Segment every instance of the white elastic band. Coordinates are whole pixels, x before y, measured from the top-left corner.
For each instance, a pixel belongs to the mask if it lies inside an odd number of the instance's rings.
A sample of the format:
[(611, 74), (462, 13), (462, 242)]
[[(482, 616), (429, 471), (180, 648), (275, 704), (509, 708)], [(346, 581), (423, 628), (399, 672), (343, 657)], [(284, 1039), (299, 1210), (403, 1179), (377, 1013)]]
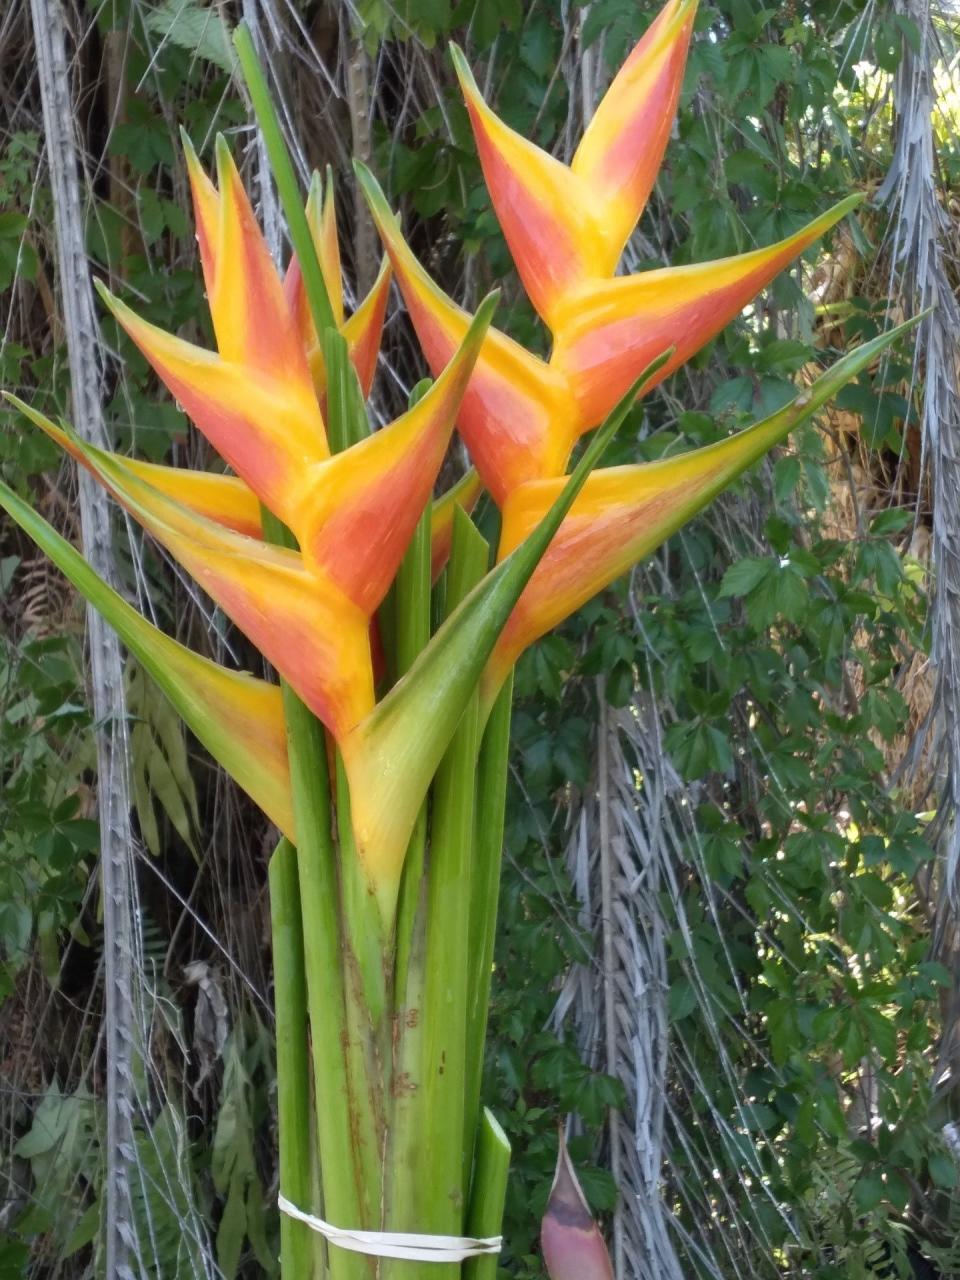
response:
[(409, 1233), (380, 1232), (357, 1230), (343, 1230), (301, 1210), (280, 1193), (277, 1203), (281, 1212), (307, 1226), (340, 1248), (373, 1256), (404, 1260), (443, 1263), (461, 1261), (474, 1257), (499, 1254), (502, 1246), (502, 1237), (477, 1238)]

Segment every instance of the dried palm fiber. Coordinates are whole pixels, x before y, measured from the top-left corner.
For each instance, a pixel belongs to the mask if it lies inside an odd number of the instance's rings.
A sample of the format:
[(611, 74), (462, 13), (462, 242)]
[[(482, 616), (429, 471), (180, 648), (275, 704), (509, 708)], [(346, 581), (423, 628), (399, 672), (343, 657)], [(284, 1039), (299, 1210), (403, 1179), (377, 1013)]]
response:
[[(93, 707), (97, 728), (98, 784), (103, 895), (107, 1136), (106, 1201), (104, 1240), (106, 1273), (121, 1280), (141, 1274), (134, 1236), (130, 1182), (133, 1135), (135, 1057), (143, 1047), (143, 1027), (135, 986), (137, 910), (128, 782), (128, 761), (121, 656), (116, 634), (91, 607), (87, 613)], [(67, 63), (67, 35), (63, 12), (57, 0), (30, 0), (55, 219), (61, 301), (70, 368), (74, 420), (79, 431), (95, 443), (108, 448), (100, 402), (101, 364), (93, 299), (86, 258), (71, 85)], [(84, 475), (78, 484), (84, 553), (96, 572), (108, 582), (116, 582), (107, 496)]]
[(955, 902), (960, 882), (960, 834), (955, 819), (960, 793), (960, 528), (956, 498), (960, 488), (960, 398), (958, 394), (957, 335), (960, 330), (960, 311), (948, 280), (945, 244), (952, 231), (950, 219), (942, 207), (937, 190), (933, 121), (935, 102), (933, 71), (937, 42), (929, 0), (896, 0), (895, 10), (914, 26), (919, 35), (918, 48), (906, 41), (894, 82), (895, 144), (890, 170), (877, 198), (890, 208), (891, 294), (908, 313), (933, 306), (920, 331), (916, 358), (923, 361), (921, 424), (922, 458), (929, 472), (932, 503), (931, 557), (935, 578), (932, 606), (932, 662), (936, 679), (928, 728), (943, 773), (934, 836), (939, 839), (945, 860), (945, 889)]
[[(105, 1224), (97, 1244), (99, 1268), (112, 1277), (212, 1276), (216, 1272), (197, 1206), (186, 1194), (195, 1190), (184, 1152), (187, 1140), (182, 1117), (169, 1108), (168, 1080), (178, 1078), (182, 1060), (166, 1075), (171, 1041), (180, 1057), (178, 1026), (166, 1010), (167, 993), (158, 990), (156, 957), (143, 954), (144, 909), (139, 896), (134, 860), (143, 857), (130, 829), (124, 683), (116, 638), (92, 613), (88, 623), (93, 713), (98, 730), (97, 792), (103, 854), (98, 875), (89, 888), (91, 919), (102, 912), (103, 942), (96, 982), (83, 1005), (58, 999), (36, 968), (22, 973), (17, 995), (6, 1002), (3, 1041), (14, 1045), (18, 1009), (26, 1032), (15, 1077), (17, 1086), (5, 1101), (19, 1127), (24, 1117), (22, 1088), (41, 1098), (47, 1084), (67, 1096), (79, 1083), (106, 1122), (97, 1146), (104, 1163), (102, 1181), (94, 1162), (83, 1173), (89, 1180), (77, 1197), (98, 1194)], [(56, 0), (30, 0), (32, 5), (5, 9), (0, 34), (22, 40), (26, 53), (17, 65), (37, 72), (23, 76), (16, 112), (18, 126), (28, 131), (42, 123), (47, 165), (37, 172), (34, 190), (49, 180), (54, 214), (49, 232), (39, 223), (37, 232), (57, 269), (57, 303), (48, 282), (37, 287), (51, 334), (65, 337), (71, 373), (72, 420), (87, 437), (106, 445), (101, 403), (105, 379), (85, 246), (85, 225), (91, 204), (91, 173), (103, 159), (86, 152), (78, 136), (79, 102), (86, 88), (84, 55), (96, 16)], [(116, 582), (108, 510), (99, 489), (91, 490), (80, 476), (80, 529), (85, 552), (101, 576)], [(44, 635), (64, 607), (59, 595), (49, 597), (42, 617), (40, 579), (28, 572), (18, 604), (17, 628), (32, 624), (32, 635)], [(176, 1250), (161, 1261), (155, 1229), (158, 1207), (170, 1217), (175, 1204), (178, 1220)], [(47, 1277), (71, 1274), (69, 1260), (45, 1255), (41, 1248), (34, 1262)], [(75, 533), (75, 514), (68, 508), (56, 513), (58, 526)]]
[[(960, 959), (960, 930), (956, 919), (960, 888), (960, 829), (956, 820), (960, 798), (960, 524), (956, 500), (960, 487), (960, 400), (957, 339), (960, 328), (960, 307), (950, 283), (956, 272), (956, 227), (939, 199), (934, 136), (935, 91), (933, 69), (939, 50), (931, 7), (927, 0), (897, 0), (897, 11), (914, 24), (919, 34), (919, 47), (905, 49), (895, 81), (895, 149), (890, 171), (881, 193), (892, 213), (891, 252), (904, 308), (935, 308), (923, 323), (917, 346), (917, 363), (922, 358), (921, 454), (929, 477), (932, 511), (931, 560), (935, 578), (931, 613), (931, 655), (935, 684), (926, 734), (916, 737), (912, 765), (927, 751), (937, 766), (937, 816), (930, 833), (941, 851), (942, 875), (933, 866), (919, 887), (935, 915), (934, 954), (954, 971)], [(960, 1007), (943, 997), (943, 1028), (934, 1076), (942, 1092), (954, 1087), (960, 1067)]]
[[(566, 856), (582, 906), (580, 924), (596, 938), (597, 963), (573, 968), (560, 994), (553, 1019), (556, 1026), (572, 1020), (582, 1050), (592, 1066), (622, 1081), (628, 1101), (622, 1116), (611, 1115), (608, 1146), (610, 1167), (621, 1193), (613, 1224), (614, 1274), (634, 1280), (681, 1280), (684, 1274), (675, 1250), (662, 1193), (667, 1043), (665, 924), (661, 906), (664, 860), (677, 852), (664, 846), (666, 791), (678, 782), (670, 767), (658, 768), (648, 756), (657, 747), (654, 708), (648, 701), (618, 712), (606, 707), (602, 680), (598, 684), (595, 784), (576, 815)], [(643, 778), (642, 793), (637, 790), (638, 775)]]
[[(832, 405), (824, 407), (819, 420), (824, 439), (828, 494), (819, 527), (820, 535), (851, 546), (868, 535), (872, 517), (891, 506), (913, 506), (915, 521), (897, 538), (897, 551), (928, 570), (931, 558), (930, 483), (920, 464), (921, 433), (918, 424), (904, 422), (904, 446), (899, 456), (868, 445), (860, 414)], [(904, 733), (889, 741), (871, 729), (870, 739), (884, 757), (884, 773), (903, 803), (917, 812), (926, 808), (937, 785), (938, 751), (934, 736), (926, 731), (935, 697), (936, 676), (926, 655), (904, 635), (900, 667), (891, 677), (910, 711)], [(813, 272), (811, 297), (824, 312), (816, 333), (818, 345), (836, 347), (844, 345), (843, 328), (832, 319), (851, 298), (875, 298), (876, 312), (886, 312), (886, 323), (898, 323), (905, 318), (902, 300), (888, 296), (888, 262), (867, 260), (858, 253), (850, 226), (839, 227), (829, 253), (822, 256)], [(847, 711), (853, 713), (866, 688), (862, 666), (851, 659), (846, 670)], [(858, 215), (865, 235), (873, 242), (881, 237), (886, 218), (878, 209), (867, 207)], [(801, 377), (812, 382), (820, 368), (813, 363), (803, 370)], [(912, 389), (907, 380), (893, 390), (909, 399)], [(854, 638), (855, 649), (866, 638), (863, 633)], [(875, 197), (880, 183), (868, 184)]]

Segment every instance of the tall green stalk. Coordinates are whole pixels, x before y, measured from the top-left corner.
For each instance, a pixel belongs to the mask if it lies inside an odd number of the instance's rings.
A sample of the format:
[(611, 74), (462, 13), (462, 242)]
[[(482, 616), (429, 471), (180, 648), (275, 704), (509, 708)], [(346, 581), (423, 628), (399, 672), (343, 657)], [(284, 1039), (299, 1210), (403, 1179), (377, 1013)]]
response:
[(495, 703), (484, 732), (478, 762), (473, 884), (469, 931), (469, 966), (466, 1038), (467, 1054), (464, 1101), (465, 1157), (468, 1161), (472, 1158), (478, 1120), (491, 985), (501, 870), (514, 677), (511, 672)]
[[(281, 1192), (297, 1206), (306, 1207), (312, 1203), (313, 1170), (310, 1098), (311, 1094), (302, 920), (296, 848), (282, 838), (270, 860), (269, 873), (274, 983), (278, 1102), (279, 1170)], [(281, 1274), (304, 1280), (323, 1274), (315, 1264), (321, 1239), (305, 1225), (283, 1214), (281, 1218)]]
[[(364, 1152), (377, 1145), (375, 1136), (358, 1120), (344, 1053), (348, 1034), (338, 912), (339, 890), (324, 729), (285, 681), (281, 681), (297, 836), (297, 862), (299, 874), (307, 999), (311, 1036), (318, 1145), (322, 1175), (323, 1214), (338, 1226), (368, 1225), (374, 1206), (369, 1203), (362, 1166)], [(331, 1247), (328, 1252), (329, 1280), (371, 1280), (370, 1259)], [(295, 541), (282, 523), (266, 509), (262, 511), (265, 539), (288, 547)], [(319, 1212), (319, 1207), (299, 1206), (307, 1211)]]
[(262, 135), (293, 246), (298, 258), (306, 295), (318, 336), (321, 340), (328, 329), (336, 329), (335, 318), (325, 284), (301, 194), (300, 187), (263, 71), (249, 30), (245, 23), (240, 23), (235, 30), (233, 39), (247, 87)]
[[(355, 983), (343, 964), (344, 949), (338, 908), (343, 898), (333, 831), (329, 773), (323, 727), (292, 690), (281, 682), (288, 738), (292, 789), (297, 825), (305, 955), (324, 1212), (337, 1226), (371, 1228), (379, 1224), (380, 1132), (375, 1078), (355, 1067), (369, 1057), (370, 1021), (363, 995), (363, 982)], [(307, 299), (331, 377), (330, 397), (334, 410), (327, 425), (330, 448), (334, 453), (348, 446), (359, 427), (353, 422), (357, 402), (345, 355), (345, 344), (339, 335), (293, 165), (249, 31), (242, 23), (235, 32), (234, 42), (261, 131), (300, 268)], [(330, 1280), (366, 1280), (376, 1272), (373, 1259), (333, 1247), (329, 1251)], [(291, 546), (291, 534), (269, 512), (264, 512), (264, 536), (269, 540)]]
[[(466, 1019), (469, 976), (468, 955), (473, 873), (474, 813), (479, 726), (476, 696), (470, 701), (434, 781), (433, 791), (426, 912), (426, 967), (423, 996), (423, 1040), (420, 1081), (422, 1142), (429, 1158), (419, 1175), (408, 1169), (420, 1192), (417, 1220), (421, 1230), (458, 1233), (464, 1229), (465, 1195), (463, 1101), (467, 1058)], [(447, 582), (447, 611), (452, 612), (478, 583), (487, 571), (489, 548), (468, 517), (458, 508), (455, 512), (452, 550)], [(438, 1280), (460, 1273), (456, 1264), (435, 1268)]]
[[(397, 576), (392, 600), (394, 619), (393, 654), (397, 679), (401, 678), (410, 668), (429, 640), (431, 619), (431, 507), (429, 503), (418, 524)], [(397, 1011), (407, 1006), (406, 991), (415, 924), (420, 909), (426, 838), (426, 809), (420, 813), (404, 862), (397, 914), (394, 977)]]

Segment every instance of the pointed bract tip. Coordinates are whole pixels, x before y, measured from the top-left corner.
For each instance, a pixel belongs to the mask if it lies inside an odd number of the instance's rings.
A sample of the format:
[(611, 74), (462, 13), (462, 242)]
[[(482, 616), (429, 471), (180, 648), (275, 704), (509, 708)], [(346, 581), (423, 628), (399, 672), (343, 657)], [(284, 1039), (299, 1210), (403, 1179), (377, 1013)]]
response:
[(217, 132), (215, 139), (215, 157), (218, 180), (218, 185), (222, 191), (225, 183), (232, 174), (235, 168), (233, 157), (230, 147), (223, 133)]
[(190, 136), (182, 123), (179, 127), (179, 133), (181, 144), (187, 160), (188, 164), (197, 164), (199, 163), (195, 147)]
[(468, 86), (477, 91), (476, 81), (468, 61), (463, 51), (456, 42), (450, 41), (448, 47), (457, 75), (464, 87)]
[(467, 334), (471, 334), (480, 329), (485, 330), (489, 325), (500, 301), (501, 293), (500, 288), (495, 288), (484, 297), (476, 311)]
[(29, 416), (30, 412), (30, 406), (14, 393), (6, 390), (0, 390), (0, 395), (11, 404), (23, 413)]
[(558, 1127), (558, 1157), (547, 1208), (548, 1213), (557, 1208), (561, 1208), (568, 1217), (579, 1219), (579, 1225), (592, 1225), (593, 1220), (586, 1199), (569, 1155), (563, 1124)]
[(380, 185), (373, 173), (361, 160), (354, 158), (352, 162), (355, 176), (369, 203), (383, 209), (388, 215), (390, 212), (388, 203)]
[(322, 206), (324, 197), (324, 182), (319, 170), (314, 169), (311, 174), (308, 190), (306, 206), (308, 217), (313, 216), (318, 213)]
[(828, 214), (836, 213), (838, 218), (844, 216), (859, 206), (865, 201), (867, 197), (865, 192), (854, 192), (835, 204), (828, 212)]
[(123, 305), (112, 293), (103, 280), (98, 277), (93, 277), (93, 285), (98, 295), (108, 309), (114, 312), (116, 308)]

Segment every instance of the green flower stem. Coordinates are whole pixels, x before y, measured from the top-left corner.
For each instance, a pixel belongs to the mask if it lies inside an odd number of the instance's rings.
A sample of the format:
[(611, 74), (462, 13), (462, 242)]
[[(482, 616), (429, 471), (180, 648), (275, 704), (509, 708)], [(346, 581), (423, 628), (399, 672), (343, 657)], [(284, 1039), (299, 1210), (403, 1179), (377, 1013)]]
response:
[(376, 900), (367, 884), (355, 850), (351, 820), (349, 790), (345, 772), (338, 757), (337, 764), (337, 819), (340, 853), (340, 870), (345, 942), (350, 949), (350, 955), (344, 957), (356, 973), (372, 1031), (377, 1031), (388, 1009), (385, 964), (387, 942), (384, 938), (382, 920)]
[[(408, 671), (430, 638), (431, 578), (431, 503), (421, 517), (395, 580), (394, 611), (395, 626), (393, 663), (398, 680)], [(397, 1005), (406, 1007), (406, 993), (413, 933), (420, 904), (425, 852), (426, 814), (421, 810), (404, 862), (397, 916), (394, 979)]]
[[(280, 1188), (285, 1196), (302, 1208), (312, 1204), (313, 1182), (311, 1139), (310, 1077), (302, 920), (296, 849), (285, 839), (281, 839), (270, 861), (269, 869), (276, 1032)], [(318, 1237), (309, 1227), (281, 1214), (281, 1275), (312, 1280)]]
[[(434, 779), (426, 902), (426, 932), (422, 1019), (422, 1048), (420, 1078), (420, 1144), (425, 1157), (420, 1166), (397, 1171), (415, 1184), (417, 1217), (407, 1229), (457, 1234), (463, 1229), (466, 1195), (463, 1146), (470, 913), (473, 888), (473, 844), (477, 754), (479, 743), (477, 696), (470, 701)], [(489, 548), (468, 517), (458, 509), (455, 513), (452, 551), (447, 584), (447, 610), (454, 610), (482, 578), (487, 569)], [(460, 1275), (458, 1264), (436, 1266), (437, 1280)]]
[(298, 260), (306, 294), (317, 333), (321, 340), (328, 329), (336, 329), (335, 319), (301, 195), (300, 187), (280, 125), (263, 69), (257, 56), (250, 32), (245, 23), (240, 23), (235, 30), (233, 40), (264, 142), (291, 238)]
[[(468, 1213), (466, 1234), (474, 1238), (487, 1238), (501, 1234), (511, 1154), (510, 1143), (491, 1111), (485, 1108), (480, 1122), (475, 1170)], [(496, 1254), (466, 1260), (463, 1269), (464, 1280), (496, 1280), (498, 1263)]]
[[(368, 1205), (360, 1159), (364, 1141), (354, 1121), (355, 1107), (343, 1047), (349, 1042), (338, 914), (339, 892), (325, 738), (322, 725), (285, 682), (281, 684), (289, 748), (291, 783), (298, 836), (298, 857), (307, 999), (312, 1045), (318, 1143), (324, 1206), (299, 1206), (309, 1212), (320, 1212), (338, 1226), (367, 1226), (375, 1206)], [(368, 1258), (332, 1247), (328, 1254), (329, 1280), (370, 1280), (374, 1274)], [(262, 509), (264, 537), (277, 545), (296, 546), (291, 533), (271, 512)]]
[(393, 949), (383, 937), (382, 919), (376, 899), (365, 880), (353, 842), (348, 785), (339, 759), (337, 763), (337, 815), (339, 836), (342, 901), (342, 959), (348, 1036), (345, 1045), (348, 1077), (352, 1093), (357, 1140), (357, 1160), (368, 1210), (376, 1214), (361, 1224), (368, 1229), (377, 1229), (380, 1223), (383, 1177), (382, 1159), (386, 1122), (384, 1094), (390, 1067), (392, 1020), (392, 1003), (387, 990), (388, 969)]
[[(429, 875), (407, 876), (398, 947), (396, 1045), (386, 1184), (386, 1225), (391, 1230), (460, 1234), (463, 1225), (464, 1200), (462, 1140), (464, 1041), (472, 834), (477, 736), (477, 698), (472, 699), (437, 774), (433, 790)], [(489, 549), (466, 515), (458, 510), (448, 576), (448, 607), (453, 608), (485, 572)], [(413, 1275), (409, 1262), (384, 1263), (381, 1280), (406, 1280)], [(461, 1269), (455, 1263), (431, 1266), (431, 1280), (459, 1277)], [(401, 655), (412, 662), (413, 649)]]
[[(416, 1085), (422, 1048), (422, 1002), (424, 959), (425, 880), (424, 875), (427, 818), (425, 805), (417, 819), (404, 861), (397, 915), (394, 978), (393, 1051), (391, 1086), (392, 1106), (385, 1157), (385, 1224), (389, 1229), (412, 1230), (410, 1138), (416, 1136), (419, 1124), (419, 1100)], [(431, 616), (431, 513), (429, 503), (417, 526), (397, 576), (393, 593), (393, 649), (389, 656), (397, 679), (403, 676), (429, 641)], [(409, 1275), (409, 1264), (385, 1260), (381, 1267), (382, 1280)]]
[[(512, 672), (496, 700), (483, 735), (478, 764), (473, 886), (470, 917), (469, 970), (466, 1041), (467, 1055), (465, 1102), (465, 1159), (471, 1160), (480, 1106), (480, 1098), (491, 984), (502, 856), (513, 686)], [(485, 1141), (481, 1128), (480, 1142)]]
[(369, 433), (369, 422), (357, 374), (350, 360), (346, 341), (341, 333), (335, 329), (328, 329), (323, 333), (322, 346), (327, 379), (326, 394), (326, 426), (331, 452), (338, 453), (365, 438)]
[[(382, 1073), (377, 1070), (371, 1023), (383, 1006), (383, 966), (379, 954), (372, 962), (364, 896), (357, 883), (356, 858), (341, 858), (341, 868), (348, 864), (343, 885), (337, 884), (337, 859), (332, 837), (329, 779), (323, 727), (288, 687), (283, 690), (299, 843), (308, 987), (314, 1055), (321, 1171), (325, 1210), (337, 1225), (372, 1228), (380, 1222), (380, 1137), (377, 1109)], [(366, 433), (365, 410), (332, 309), (293, 165), (249, 30), (240, 23), (234, 41), (268, 155), (328, 371), (328, 439), (332, 452), (339, 452)], [(376, 1267), (368, 1257), (330, 1249), (331, 1280), (373, 1275)], [(272, 518), (264, 523), (265, 537), (290, 545), (282, 526)], [(364, 940), (361, 948), (345, 946), (338, 916), (342, 888), (347, 938)], [(341, 811), (341, 836), (349, 827), (349, 816)]]
[[(423, 993), (425, 966), (426, 879), (422, 875), (426, 821), (422, 813), (411, 843), (410, 853), (418, 856), (421, 872), (416, 878), (416, 898), (408, 897), (410, 922), (405, 941), (402, 986), (399, 976), (395, 987), (394, 1048), (391, 1095), (392, 1103), (385, 1156), (385, 1228), (398, 1231), (420, 1231), (416, 1217), (419, 1201), (416, 1182), (431, 1161), (421, 1142), (422, 1101), (419, 1078), (423, 1047)], [(410, 1263), (385, 1260), (381, 1265), (381, 1280), (410, 1280)]]

